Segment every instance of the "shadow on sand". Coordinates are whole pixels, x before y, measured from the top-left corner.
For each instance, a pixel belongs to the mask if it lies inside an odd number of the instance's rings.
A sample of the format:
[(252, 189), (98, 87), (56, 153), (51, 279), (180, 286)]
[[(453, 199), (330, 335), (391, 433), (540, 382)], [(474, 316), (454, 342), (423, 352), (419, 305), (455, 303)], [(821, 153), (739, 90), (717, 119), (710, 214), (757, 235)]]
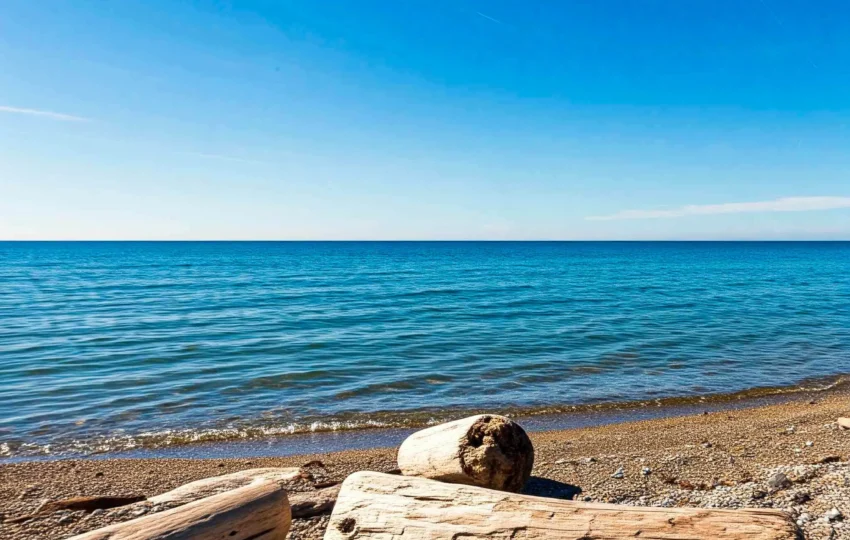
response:
[(528, 495), (572, 500), (583, 491), (577, 486), (556, 481), (550, 479), (533, 476), (528, 480), (522, 493)]

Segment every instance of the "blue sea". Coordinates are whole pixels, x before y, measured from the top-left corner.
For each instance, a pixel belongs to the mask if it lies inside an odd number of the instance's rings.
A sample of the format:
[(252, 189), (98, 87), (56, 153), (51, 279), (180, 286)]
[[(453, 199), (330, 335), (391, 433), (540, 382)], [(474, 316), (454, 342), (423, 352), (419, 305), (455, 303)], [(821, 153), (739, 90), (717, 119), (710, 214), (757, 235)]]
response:
[(850, 243), (576, 242), (0, 242), (0, 457), (80, 455), (195, 443), (285, 437), (304, 432), (419, 426), (483, 410), (526, 416), (637, 402), (662, 402), (768, 389), (795, 388), (850, 372)]

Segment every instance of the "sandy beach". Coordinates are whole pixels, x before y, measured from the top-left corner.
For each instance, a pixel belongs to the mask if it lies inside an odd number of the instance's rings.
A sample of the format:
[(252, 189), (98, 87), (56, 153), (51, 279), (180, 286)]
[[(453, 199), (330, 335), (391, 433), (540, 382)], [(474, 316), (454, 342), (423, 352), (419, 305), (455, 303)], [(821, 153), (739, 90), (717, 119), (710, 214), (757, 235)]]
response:
[[(633, 505), (719, 507), (772, 507), (790, 511), (808, 539), (850, 538), (850, 526), (845, 527), (842, 515), (850, 515), (850, 431), (842, 431), (834, 420), (850, 412), (848, 389), (841, 389), (812, 398), (808, 396), (786, 403), (728, 411), (561, 431), (531, 433), (536, 455), (533, 477), (524, 492), (537, 495)], [(391, 471), (396, 468), (394, 447), (324, 454), (246, 459), (132, 459), (68, 460), (0, 465), (0, 513), (3, 517), (1, 537), (12, 539), (37, 538), (60, 539), (151, 512), (143, 503), (88, 514), (84, 512), (55, 512), (23, 520), (19, 519), (34, 513), (43, 502), (84, 495), (155, 495), (194, 480), (256, 467), (305, 466), (311, 479), (292, 491), (309, 491), (344, 478), (355, 470)], [(290, 538), (321, 538), (327, 515), (294, 521)]]

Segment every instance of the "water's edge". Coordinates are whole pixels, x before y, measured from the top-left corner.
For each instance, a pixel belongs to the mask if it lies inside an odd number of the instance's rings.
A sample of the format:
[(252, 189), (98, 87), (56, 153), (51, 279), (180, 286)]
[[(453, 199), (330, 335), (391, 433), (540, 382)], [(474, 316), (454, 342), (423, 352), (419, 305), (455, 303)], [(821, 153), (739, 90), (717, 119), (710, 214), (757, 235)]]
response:
[[(837, 393), (850, 393), (850, 373), (829, 377), (811, 379), (786, 387), (756, 388), (732, 393), (668, 398), (628, 402), (617, 402), (589, 405), (521, 409), (508, 411), (487, 411), (512, 417), (530, 432), (540, 432), (591, 427), (639, 421), (745, 409), (799, 400), (809, 400)], [(36, 461), (54, 461), (63, 459), (168, 458), (217, 459), (306, 455), (397, 446), (411, 433), (425, 426), (484, 411), (444, 411), (440, 419), (408, 427), (371, 427), (364, 424), (355, 429), (319, 430), (311, 432), (250, 438), (207, 440), (164, 444), (160, 446), (140, 447), (115, 451), (91, 452), (67, 452), (59, 454), (22, 455), (0, 458), (0, 464)]]

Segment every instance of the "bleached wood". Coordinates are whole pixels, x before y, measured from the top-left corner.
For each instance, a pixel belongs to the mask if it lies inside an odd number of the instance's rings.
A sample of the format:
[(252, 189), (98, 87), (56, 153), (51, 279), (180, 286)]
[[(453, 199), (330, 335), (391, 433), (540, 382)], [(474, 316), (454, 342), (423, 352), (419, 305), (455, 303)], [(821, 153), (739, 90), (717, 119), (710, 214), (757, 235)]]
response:
[(434, 426), (411, 434), (400, 446), (397, 457), (399, 468), (405, 476), (416, 476), (454, 483), (473, 485), (514, 492), (520, 491), (530, 475), (534, 456), (531, 442), (524, 430), (517, 424), (506, 417), (495, 415), (476, 415), (470, 417)]
[(378, 539), (383, 540), (524, 539), (585, 540), (620, 540), (629, 538), (643, 540), (787, 540), (798, 538), (796, 526), (785, 512), (771, 509), (724, 510), (720, 509), (638, 507), (576, 502), (514, 494), (465, 485), (450, 484), (419, 478), (397, 476), (371, 472), (360, 472), (350, 475), (343, 484), (324, 539), (329, 540)]
[(280, 482), (286, 482), (296, 480), (302, 472), (299, 468), (254, 468), (219, 476), (202, 479), (181, 486), (168, 492), (148, 498), (148, 502), (154, 505), (162, 505), (170, 507), (181, 505), (224, 492), (243, 487), (259, 480), (268, 480)]
[(260, 478), (246, 486), (208, 497), (168, 510), (75, 536), (70, 540), (284, 540), (291, 524), (290, 509), (285, 489), (277, 482)]

